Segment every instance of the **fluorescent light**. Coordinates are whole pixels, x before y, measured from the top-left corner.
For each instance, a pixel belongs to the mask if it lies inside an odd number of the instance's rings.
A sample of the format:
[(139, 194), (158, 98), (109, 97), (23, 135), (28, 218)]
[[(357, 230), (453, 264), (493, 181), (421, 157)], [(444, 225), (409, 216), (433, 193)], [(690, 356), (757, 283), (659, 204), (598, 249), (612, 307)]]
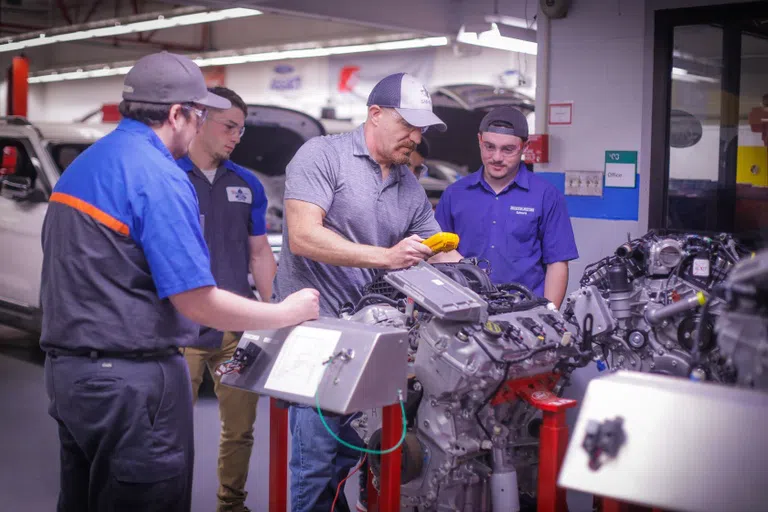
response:
[(493, 23), (491, 30), (479, 33), (473, 32), (465, 32), (463, 26), (457, 37), (457, 41), (468, 44), (534, 55), (537, 55), (537, 44), (534, 42), (502, 36), (496, 23)]
[(713, 83), (719, 83), (719, 80), (711, 77), (694, 74), (692, 74), (685, 69), (677, 67), (673, 67), (671, 73), (674, 80), (692, 83), (698, 83), (702, 82)]
[(0, 45), (0, 52), (16, 51), (27, 48), (66, 42), (144, 32), (168, 28), (207, 23), (228, 19), (232, 19), (260, 15), (260, 11), (252, 9), (240, 8), (233, 8), (216, 11), (210, 11), (168, 16), (160, 14), (151, 19), (122, 24), (117, 19), (109, 26), (72, 31), (64, 33), (50, 34), (41, 33), (30, 38), (19, 41), (15, 41), (11, 38), (6, 39), (7, 43)]
[[(234, 65), (247, 63), (319, 57), (334, 55), (408, 49), (445, 46), (449, 40), (445, 37), (431, 37), (393, 41), (387, 41), (363, 44), (321, 47), (311, 46), (300, 48), (256, 52), (233, 55), (203, 55), (193, 60), (201, 67)], [(56, 82), (70, 80), (120, 75), (127, 74), (133, 64), (122, 63), (119, 67), (102, 66), (86, 70), (82, 69), (69, 70), (60, 72), (54, 71), (42, 72), (28, 78), (29, 84)]]

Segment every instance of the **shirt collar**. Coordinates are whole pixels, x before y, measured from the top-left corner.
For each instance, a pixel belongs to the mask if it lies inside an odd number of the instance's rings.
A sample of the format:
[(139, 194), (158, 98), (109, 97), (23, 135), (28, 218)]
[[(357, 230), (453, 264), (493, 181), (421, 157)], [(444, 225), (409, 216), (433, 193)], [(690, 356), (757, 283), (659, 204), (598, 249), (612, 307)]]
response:
[[(365, 140), (364, 129), (364, 125), (362, 124), (352, 132), (352, 151), (354, 156), (366, 157), (371, 164), (373, 169), (380, 170), (380, 166), (371, 156)], [(399, 182), (405, 172), (409, 172), (406, 165), (399, 165), (391, 167), (390, 173), (395, 182)]]
[[(530, 172), (525, 163), (521, 161), (516, 175), (513, 181), (508, 184), (499, 194), (504, 193), (514, 185), (526, 191), (530, 189)], [(471, 175), (466, 177), (468, 187), (481, 186), (495, 194), (492, 188), (487, 183), (483, 175), (484, 168), (482, 165), (479, 170)]]
[(144, 137), (165, 156), (172, 161), (175, 161), (168, 148), (152, 129), (151, 127), (139, 121), (133, 119), (125, 118), (121, 120), (116, 129), (137, 134)]
[(353, 146), (353, 156), (364, 156), (369, 158), (373, 160), (368, 149), (365, 141), (364, 130), (364, 125), (362, 124), (352, 132)]
[[(192, 171), (197, 168), (191, 159), (188, 154), (176, 160), (177, 165), (183, 170), (187, 172)], [(225, 160), (217, 169), (223, 168), (226, 170), (234, 171), (237, 165), (229, 160)]]

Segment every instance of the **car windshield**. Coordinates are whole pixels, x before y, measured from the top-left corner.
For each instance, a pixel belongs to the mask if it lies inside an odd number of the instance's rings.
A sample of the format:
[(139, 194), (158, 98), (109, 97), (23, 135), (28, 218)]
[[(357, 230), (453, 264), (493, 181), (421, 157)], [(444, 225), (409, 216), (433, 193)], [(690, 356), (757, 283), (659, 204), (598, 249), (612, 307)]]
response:
[(72, 161), (91, 145), (90, 143), (49, 143), (48, 148), (52, 158), (56, 164), (60, 174), (67, 168)]

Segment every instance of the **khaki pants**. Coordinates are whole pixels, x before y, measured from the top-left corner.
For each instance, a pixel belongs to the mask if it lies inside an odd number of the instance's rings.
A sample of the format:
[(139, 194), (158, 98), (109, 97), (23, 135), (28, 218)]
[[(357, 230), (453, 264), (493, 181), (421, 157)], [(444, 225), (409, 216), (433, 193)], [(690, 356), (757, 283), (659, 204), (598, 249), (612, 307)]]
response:
[(190, 372), (193, 396), (193, 401), (197, 400), (199, 388), (203, 379), (205, 365), (207, 365), (214, 380), (214, 390), (218, 399), (221, 425), (218, 465), (219, 488), (217, 494), (218, 501), (217, 512), (243, 512), (247, 510), (244, 503), (247, 494), (245, 489), (253, 443), (253, 429), (256, 417), (258, 395), (221, 384), (220, 377), (215, 376), (215, 371), (219, 364), (232, 358), (238, 343), (238, 335), (227, 331), (224, 336), (221, 348), (215, 349), (188, 347), (184, 349), (184, 355)]

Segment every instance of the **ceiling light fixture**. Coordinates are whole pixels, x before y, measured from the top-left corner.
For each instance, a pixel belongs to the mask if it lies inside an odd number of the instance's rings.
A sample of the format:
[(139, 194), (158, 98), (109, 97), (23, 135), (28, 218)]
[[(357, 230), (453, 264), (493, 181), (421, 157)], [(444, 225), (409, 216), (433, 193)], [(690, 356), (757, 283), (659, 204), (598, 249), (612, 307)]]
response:
[[(448, 39), (444, 37), (421, 38), (335, 46), (318, 47), (313, 43), (308, 43), (305, 47), (268, 51), (245, 51), (241, 53), (232, 55), (223, 55), (219, 52), (212, 54), (205, 54), (192, 58), (200, 67), (234, 65), (248, 63), (319, 57), (334, 55), (397, 50), (444, 46), (448, 44)], [(100, 66), (84, 69), (73, 69), (58, 71), (42, 71), (32, 75), (27, 79), (30, 84), (47, 83), (81, 79), (121, 75), (127, 74), (133, 64), (124, 62), (114, 66)]]
[(497, 23), (491, 23), (491, 29), (480, 33), (474, 32), (467, 32), (463, 25), (457, 37), (457, 41), (468, 44), (533, 55), (537, 55), (537, 46), (536, 42), (527, 40), (503, 36), (500, 31)]
[(719, 80), (711, 77), (694, 74), (683, 68), (673, 67), (671, 74), (673, 79), (679, 81), (695, 83), (702, 82), (713, 83), (719, 83)]
[(135, 16), (122, 21), (116, 19), (73, 27), (67, 27), (67, 32), (55, 31), (26, 34), (0, 40), (0, 52), (8, 52), (59, 43), (122, 35), (132, 33), (138, 33), (175, 27), (186, 26), (260, 15), (261, 11), (244, 8), (232, 8), (215, 11), (194, 12), (188, 13), (189, 9), (169, 13), (159, 14), (145, 15)]

